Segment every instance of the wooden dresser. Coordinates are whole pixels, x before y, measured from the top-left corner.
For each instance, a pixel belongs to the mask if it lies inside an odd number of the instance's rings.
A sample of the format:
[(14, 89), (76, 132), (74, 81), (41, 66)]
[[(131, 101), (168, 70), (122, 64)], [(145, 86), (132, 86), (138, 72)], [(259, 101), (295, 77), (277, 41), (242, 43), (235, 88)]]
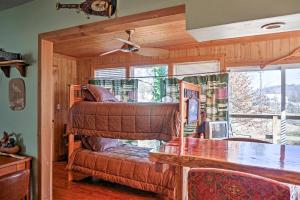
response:
[[(31, 162), (32, 158), (30, 157), (26, 157), (23, 159), (19, 159), (0, 155), (0, 177), (3, 176), (10, 174), (27, 169), (30, 169), (31, 165)], [(27, 199), (30, 199), (30, 185), (27, 190)]]

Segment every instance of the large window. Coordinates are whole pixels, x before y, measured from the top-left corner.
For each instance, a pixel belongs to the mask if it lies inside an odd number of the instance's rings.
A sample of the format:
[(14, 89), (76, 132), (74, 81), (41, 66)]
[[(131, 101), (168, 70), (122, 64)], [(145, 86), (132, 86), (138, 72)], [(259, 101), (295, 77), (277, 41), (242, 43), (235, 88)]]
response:
[(141, 102), (153, 102), (161, 101), (162, 97), (160, 92), (161, 92), (160, 88), (161, 84), (161, 78), (166, 77), (167, 77), (168, 73), (168, 66), (166, 65), (153, 65), (149, 66), (136, 66), (131, 68), (131, 77), (139, 79), (138, 94), (138, 101)]
[(281, 126), (281, 119), (282, 113), (287, 113), (286, 118), (286, 138), (288, 144), (300, 144), (300, 69), (294, 68), (298, 65), (283, 65), (279, 66), (272, 66), (273, 70), (261, 70), (258, 68), (245, 71), (231, 69), (229, 82), (230, 86), (229, 100), (230, 106), (230, 119), (231, 133), (233, 137), (247, 137), (254, 138), (276, 143), (280, 142)]
[(126, 69), (124, 68), (106, 68), (102, 69), (96, 69), (95, 72), (95, 78), (98, 79), (118, 79), (125, 78), (126, 76)]

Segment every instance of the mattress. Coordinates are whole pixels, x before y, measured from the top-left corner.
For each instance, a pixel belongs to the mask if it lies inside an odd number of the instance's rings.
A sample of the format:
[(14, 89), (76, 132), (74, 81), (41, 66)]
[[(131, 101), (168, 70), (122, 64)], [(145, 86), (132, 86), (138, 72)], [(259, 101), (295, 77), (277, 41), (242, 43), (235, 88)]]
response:
[(99, 178), (108, 181), (121, 184), (138, 189), (162, 194), (171, 198), (173, 197), (175, 184), (174, 173), (173, 169), (171, 168), (163, 172), (158, 172), (155, 170), (155, 166), (148, 158), (149, 148), (144, 148), (127, 145), (123, 145), (117, 147), (111, 148), (103, 152), (95, 152), (85, 149), (77, 149), (71, 156), (67, 169), (70, 170)]

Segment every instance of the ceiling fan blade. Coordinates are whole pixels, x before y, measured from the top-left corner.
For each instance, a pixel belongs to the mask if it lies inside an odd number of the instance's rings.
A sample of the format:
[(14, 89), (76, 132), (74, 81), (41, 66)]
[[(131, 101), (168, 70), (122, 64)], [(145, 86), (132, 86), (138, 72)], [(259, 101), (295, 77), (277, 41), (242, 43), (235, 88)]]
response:
[(124, 39), (118, 38), (113, 38), (127, 44), (133, 46), (137, 48), (140, 48), (140, 46), (130, 41)]
[(116, 49), (105, 53), (100, 54), (100, 56), (102, 56), (114, 53), (122, 50), (120, 49)]
[(169, 50), (157, 48), (140, 48), (136, 53), (143, 56), (148, 56), (155, 57), (164, 56), (169, 54)]

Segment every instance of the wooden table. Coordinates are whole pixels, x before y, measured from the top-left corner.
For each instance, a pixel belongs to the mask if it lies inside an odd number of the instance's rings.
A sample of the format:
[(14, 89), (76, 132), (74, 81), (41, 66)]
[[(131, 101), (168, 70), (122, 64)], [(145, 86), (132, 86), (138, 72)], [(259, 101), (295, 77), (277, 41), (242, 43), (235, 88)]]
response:
[(176, 188), (177, 192), (177, 196), (182, 196), (182, 167), (189, 167), (193, 168), (198, 167), (217, 168), (233, 170), (254, 174), (280, 181), (282, 182), (300, 185), (300, 146), (295, 146), (270, 144), (266, 144), (246, 142), (215, 140), (204, 140), (192, 138), (178, 138), (162, 146), (157, 150), (152, 150), (150, 153), (150, 160), (158, 163), (174, 165), (178, 167), (177, 175), (181, 178), (176, 180), (177, 184)]
[[(0, 176), (2, 176), (13, 173), (23, 170), (28, 169), (30, 169), (31, 158), (29, 157), (27, 157), (23, 159), (19, 159), (0, 155)], [(30, 187), (29, 185), (27, 192), (26, 199), (30, 199)]]

